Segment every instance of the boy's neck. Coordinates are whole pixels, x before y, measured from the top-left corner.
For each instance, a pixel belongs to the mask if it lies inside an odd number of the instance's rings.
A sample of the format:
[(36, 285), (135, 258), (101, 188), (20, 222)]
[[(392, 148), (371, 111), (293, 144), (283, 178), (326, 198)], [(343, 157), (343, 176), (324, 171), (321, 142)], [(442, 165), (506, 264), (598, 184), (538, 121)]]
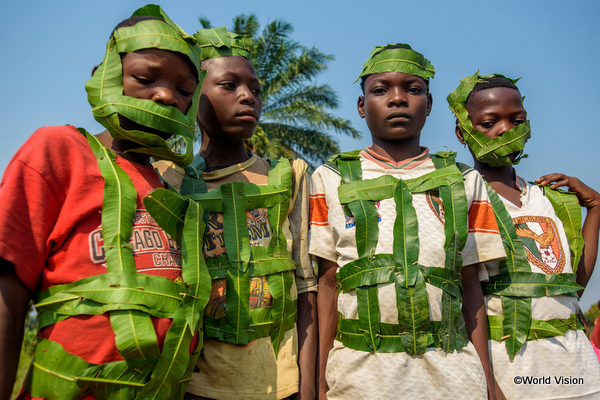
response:
[(117, 155), (128, 161), (145, 166), (151, 166), (149, 155), (141, 153), (129, 152), (125, 151), (140, 147), (140, 145), (131, 141), (114, 139), (107, 129), (96, 136), (101, 143), (112, 151)]
[(381, 156), (395, 161), (396, 163), (416, 157), (422, 154), (423, 150), (420, 145), (419, 137), (401, 141), (388, 141), (373, 137), (373, 142), (371, 147), (371, 151)]
[(233, 165), (242, 163), (250, 158), (244, 144), (244, 140), (230, 140), (232, 139), (217, 140), (208, 138), (204, 133), (202, 136), (202, 145), (198, 155), (204, 158), (207, 170), (217, 167)]
[(517, 188), (516, 173), (513, 166), (492, 167), (475, 159), (474, 167), (490, 185), (498, 194), (521, 208), (520, 191), (518, 187)]

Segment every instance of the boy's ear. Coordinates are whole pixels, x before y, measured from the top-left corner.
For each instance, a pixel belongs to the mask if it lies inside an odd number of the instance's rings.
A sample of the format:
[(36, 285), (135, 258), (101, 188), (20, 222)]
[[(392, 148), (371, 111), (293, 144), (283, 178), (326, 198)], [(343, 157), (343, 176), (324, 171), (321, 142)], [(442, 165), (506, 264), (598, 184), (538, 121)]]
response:
[(92, 70), (91, 74), (92, 78), (95, 72), (100, 66), (101, 65), (95, 65)]
[(466, 145), (463, 134), (458, 124), (456, 124), (455, 127), (455, 133), (457, 138), (461, 144)]
[(433, 100), (431, 93), (428, 93), (427, 96), (428, 105), (427, 106), (427, 116), (429, 116), (432, 108)]
[(359, 116), (364, 119), (365, 118), (364, 105), (364, 96), (362, 95), (361, 94), (358, 98), (357, 104), (357, 108)]

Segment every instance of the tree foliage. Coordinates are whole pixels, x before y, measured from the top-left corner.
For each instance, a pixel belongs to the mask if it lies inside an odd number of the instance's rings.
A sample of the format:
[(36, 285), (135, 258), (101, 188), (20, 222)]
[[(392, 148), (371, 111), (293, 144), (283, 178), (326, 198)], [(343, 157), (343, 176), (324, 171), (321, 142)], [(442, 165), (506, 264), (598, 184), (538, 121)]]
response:
[[(263, 103), (262, 116), (254, 135), (245, 145), (258, 155), (276, 158), (281, 156), (305, 159), (312, 169), (324, 162), (332, 155), (340, 151), (335, 135), (342, 134), (357, 139), (362, 135), (352, 126), (351, 122), (333, 115), (330, 111), (339, 107), (338, 95), (328, 84), (316, 84), (313, 79), (327, 69), (328, 62), (334, 59), (332, 55), (328, 55), (313, 47), (309, 48), (292, 39), (293, 25), (279, 18), (265, 25), (261, 32), (257, 16), (241, 14), (233, 19), (233, 24), (228, 30), (253, 39), (252, 62), (262, 86), (261, 96)], [(202, 28), (212, 28), (211, 22), (205, 18), (199, 18)]]

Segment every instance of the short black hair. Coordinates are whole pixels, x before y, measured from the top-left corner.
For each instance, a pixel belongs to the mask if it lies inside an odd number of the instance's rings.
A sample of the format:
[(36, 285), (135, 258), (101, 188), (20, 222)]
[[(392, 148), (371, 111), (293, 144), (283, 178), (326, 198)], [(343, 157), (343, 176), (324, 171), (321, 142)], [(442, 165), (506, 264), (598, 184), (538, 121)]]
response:
[(147, 20), (155, 20), (164, 21), (164, 19), (158, 17), (145, 15), (134, 15), (120, 22), (113, 30), (111, 34), (111, 39), (115, 32), (115, 31), (121, 28), (126, 27), (133, 27), (139, 22)]
[(481, 91), (495, 88), (499, 87), (503, 87), (510, 88), (516, 90), (520, 92), (517, 86), (511, 80), (501, 76), (493, 76), (477, 83), (467, 98), (465, 102), (465, 107), (473, 94)]
[[(373, 57), (381, 53), (386, 50), (399, 49), (404, 49), (413, 50), (410, 46), (402, 44), (396, 44), (394, 45), (390, 45), (386, 46), (380, 50), (373, 54)], [(364, 88), (365, 82), (367, 78), (370, 75), (366, 75), (361, 77), (360, 83), (361, 89), (364, 95)], [(423, 78), (424, 82), (425, 80), (427, 92), (429, 92), (429, 82), (428, 80)]]

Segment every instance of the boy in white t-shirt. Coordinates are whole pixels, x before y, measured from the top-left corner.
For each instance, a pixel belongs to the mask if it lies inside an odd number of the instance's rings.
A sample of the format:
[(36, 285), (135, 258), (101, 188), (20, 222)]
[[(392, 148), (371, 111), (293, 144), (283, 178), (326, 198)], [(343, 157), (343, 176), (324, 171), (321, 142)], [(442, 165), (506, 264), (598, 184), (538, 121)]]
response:
[[(474, 158), (474, 166), (487, 181), (489, 193), (506, 247), (507, 258), (499, 262), (485, 263), (484, 284), (490, 336), (490, 356), (495, 377), (505, 397), (515, 399), (582, 398), (600, 398), (600, 366), (578, 318), (579, 306), (575, 292), (586, 286), (594, 267), (597, 252), (600, 221), (600, 195), (577, 179), (561, 174), (548, 174), (536, 180), (540, 187), (517, 176), (514, 167), (520, 161), (525, 143), (530, 136), (530, 127), (516, 81), (497, 74), (482, 77), (477, 73), (463, 79), (457, 89), (448, 96), (450, 107), (457, 116), (456, 134), (460, 142), (468, 144)], [(582, 231), (580, 205), (588, 209)], [(566, 185), (572, 193), (553, 190)]]
[(364, 94), (358, 98), (358, 113), (367, 121), (374, 144), (364, 150), (339, 154), (314, 172), (311, 190), (311, 252), (319, 261), (319, 396), (331, 399), (446, 398), (451, 397), (486, 398), (486, 376), (494, 392), (488, 357), (484, 302), (477, 275), (477, 263), (504, 258), (500, 236), (481, 176), (474, 169), (461, 174), (454, 162), (454, 152), (444, 152), (432, 155), (420, 144), (421, 131), (433, 105), (428, 82), (434, 75), (432, 63), (406, 45), (399, 44), (374, 48), (359, 77)]

